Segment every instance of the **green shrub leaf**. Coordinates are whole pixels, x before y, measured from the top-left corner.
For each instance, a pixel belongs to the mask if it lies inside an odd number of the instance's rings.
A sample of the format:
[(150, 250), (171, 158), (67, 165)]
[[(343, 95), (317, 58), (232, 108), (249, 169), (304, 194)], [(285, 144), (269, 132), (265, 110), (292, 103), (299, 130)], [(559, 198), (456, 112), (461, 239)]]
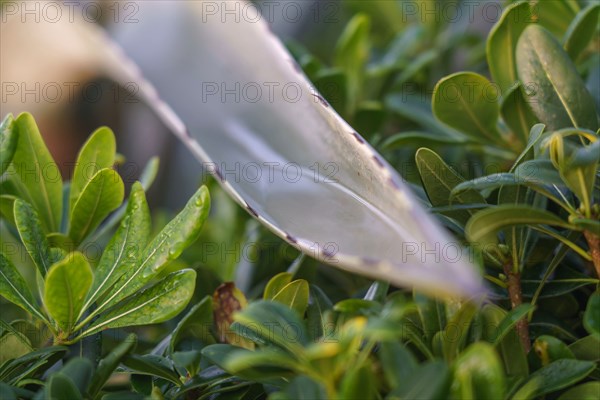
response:
[(496, 335), (493, 341), (493, 345), (499, 345), (507, 336), (512, 329), (516, 326), (517, 322), (526, 316), (527, 314), (535, 309), (535, 306), (530, 304), (525, 303), (520, 305), (513, 309), (508, 312), (496, 327)]
[(307, 281), (303, 279), (299, 279), (289, 283), (278, 292), (271, 300), (276, 301), (286, 305), (297, 312), (301, 316), (303, 316), (308, 305), (309, 297), (309, 285)]
[(88, 262), (80, 252), (75, 252), (70, 254), (63, 260), (55, 264), (50, 268), (45, 280), (44, 297), (44, 304), (49, 313), (63, 331), (70, 332), (76, 321), (83, 306), (85, 298), (92, 283), (93, 275), (91, 268)]
[(0, 253), (0, 295), (43, 321), (47, 321), (41, 312), (38, 305), (24, 279), (9, 259), (4, 254)]
[(448, 368), (444, 362), (437, 361), (421, 364), (410, 376), (407, 382), (395, 390), (390, 394), (389, 399), (414, 399), (431, 400), (447, 398), (447, 392), (450, 381), (450, 374)]
[(36, 209), (46, 232), (59, 231), (62, 215), (62, 200), (63, 196), (61, 175), (59, 170), (44, 142), (33, 117), (26, 112), (18, 116), (14, 123), (18, 133), (18, 142), (9, 171), (9, 178), (18, 183), (21, 196)]
[(489, 68), (493, 79), (500, 87), (503, 97), (507, 98), (509, 96), (508, 92), (518, 79), (516, 65), (516, 50), (517, 42), (521, 34), (528, 25), (533, 22), (531, 6), (528, 2), (517, 2), (507, 6), (500, 19), (494, 26), (488, 37), (486, 45), (486, 52)]
[(563, 44), (566, 51), (574, 62), (596, 34), (598, 27), (598, 21), (600, 14), (600, 4), (596, 4), (590, 3), (588, 7), (578, 13), (569, 26), (564, 36)]
[(150, 214), (144, 191), (140, 183), (136, 182), (132, 187), (125, 216), (103, 253), (94, 274), (94, 281), (86, 302), (88, 306), (107, 292), (114, 290), (115, 283), (124, 276), (130, 274), (139, 263), (140, 257), (146, 246), (151, 228)]
[(137, 344), (137, 338), (135, 334), (131, 334), (109, 352), (99, 363), (92, 377), (91, 382), (87, 390), (88, 395), (93, 399), (98, 394), (120, 363), (122, 359), (134, 350)]
[(210, 344), (214, 343), (214, 339), (211, 333), (211, 329), (213, 325), (213, 305), (211, 296), (206, 296), (198, 303), (192, 307), (189, 311), (179, 322), (173, 332), (169, 344), (169, 350), (171, 354), (178, 349), (178, 344), (187, 339), (192, 338), (204, 343)]
[(82, 394), (80, 392), (73, 381), (67, 376), (59, 372), (52, 375), (49, 380), (45, 388), (45, 394), (44, 398), (51, 400), (69, 399), (72, 400), (83, 400)]
[(22, 242), (32, 259), (42, 277), (46, 276), (47, 271), (52, 263), (49, 244), (43, 231), (42, 225), (36, 212), (30, 204), (20, 199), (14, 200), (14, 220)]
[(70, 224), (68, 232), (69, 237), (78, 245), (86, 237), (113, 211), (122, 203), (124, 194), (124, 185), (122, 180), (118, 173), (110, 168), (99, 170), (87, 184), (81, 193), (71, 212)]
[(498, 88), (492, 84), (484, 77), (478, 74), (469, 72), (459, 72), (446, 77), (439, 81), (434, 89), (432, 101), (433, 113), (438, 120), (462, 132), (477, 141), (495, 144), (503, 144), (496, 127), (499, 115), (498, 96), (499, 98)]
[(122, 363), (129, 369), (138, 374), (147, 375), (152, 377), (156, 377), (164, 379), (179, 386), (181, 382), (177, 373), (173, 370), (173, 366), (171, 361), (163, 357), (152, 354), (142, 355), (133, 354), (125, 356), (122, 360)]
[(183, 310), (193, 295), (196, 275), (195, 270), (185, 269), (180, 271), (172, 273), (156, 284), (123, 302), (113, 309), (102, 315), (84, 332), (83, 337), (105, 329), (128, 326), (152, 324), (162, 322), (172, 318)]
[(553, 214), (547, 211), (530, 206), (508, 204), (484, 210), (479, 211), (470, 219), (465, 228), (465, 232), (468, 239), (471, 243), (476, 243), (482, 246), (498, 243), (497, 233), (500, 229), (511, 226), (532, 224), (533, 225), (541, 224), (546, 225), (553, 225), (570, 229), (571, 225)]
[[(417, 151), (415, 157), (416, 163), (427, 195), (434, 207), (450, 205), (451, 195), (452, 190), (458, 185), (464, 182), (464, 179), (444, 162), (439, 155), (427, 148), (422, 148)], [(486, 202), (482, 195), (474, 190), (467, 190), (455, 196), (453, 204), (470, 204), (474, 203), (481, 204)], [(476, 210), (462, 210), (447, 212), (447, 215), (463, 223), (465, 223)]]
[(270, 279), (265, 288), (263, 296), (263, 299), (267, 300), (271, 300), (287, 285), (292, 281), (293, 274), (286, 272), (281, 272)]
[(459, 355), (453, 367), (453, 379), (451, 391), (455, 399), (504, 399), (506, 391), (504, 371), (498, 356), (492, 346), (483, 342), (479, 342), (472, 345)]
[(594, 362), (568, 359), (562, 359), (553, 362), (533, 373), (526, 382), (513, 397), (513, 399), (532, 398), (538, 398), (546, 394), (551, 393), (570, 386), (580, 381), (592, 372), (596, 367)]
[(597, 400), (600, 395), (600, 382), (595, 381), (593, 382), (588, 382), (574, 387), (568, 390), (559, 397), (558, 400)]
[(534, 113), (540, 121), (546, 125), (548, 130), (553, 131), (563, 128), (571, 127), (584, 128), (592, 130), (597, 130), (597, 116), (593, 99), (587, 90), (573, 63), (560, 45), (548, 31), (541, 26), (532, 24), (525, 29), (517, 45), (517, 67), (519, 78), (525, 85), (534, 88), (535, 92), (530, 95), (530, 105)]
[(583, 321), (585, 329), (591, 334), (600, 337), (600, 291), (596, 291), (589, 299), (587, 305), (584, 316)]
[(508, 89), (504, 95), (500, 108), (500, 112), (505, 122), (514, 134), (514, 139), (518, 140), (523, 146), (528, 142), (528, 138), (532, 127), (536, 124), (537, 120), (533, 113), (526, 97), (521, 83), (519, 82)]
[[(235, 321), (239, 324), (243, 326), (243, 331), (247, 331), (249, 338), (255, 337), (269, 343), (274, 344), (288, 351), (293, 354), (298, 354), (302, 351), (300, 346), (307, 344), (308, 336), (303, 322), (295, 312), (282, 304), (275, 302), (263, 300), (251, 303), (246, 309), (234, 316)], [(291, 336), (295, 340), (288, 340)]]
[(167, 263), (176, 259), (181, 253), (186, 248), (197, 239), (201, 229), (210, 209), (210, 199), (208, 190), (204, 185), (192, 197), (181, 212), (171, 221), (160, 232), (144, 249), (138, 262), (134, 267), (127, 270), (106, 294), (98, 308), (103, 309), (112, 305), (137, 291), (162, 271)]
[(4, 119), (0, 125), (0, 176), (5, 172), (12, 160), (17, 147), (18, 139), (18, 134), (15, 128), (14, 119), (12, 114), (8, 114)]
[(82, 147), (78, 155), (71, 182), (70, 189), (70, 210), (72, 213), (77, 201), (87, 185), (100, 170), (112, 167), (115, 161), (116, 145), (115, 137), (112, 131), (106, 127), (101, 127), (93, 133)]
[(370, 18), (363, 14), (358, 14), (349, 21), (336, 46), (334, 53), (334, 65), (343, 71), (347, 78), (347, 83), (348, 91), (347, 96), (348, 100), (347, 104), (351, 111), (355, 108), (357, 104), (359, 92), (362, 86), (364, 67), (368, 59), (370, 49), (369, 42)]

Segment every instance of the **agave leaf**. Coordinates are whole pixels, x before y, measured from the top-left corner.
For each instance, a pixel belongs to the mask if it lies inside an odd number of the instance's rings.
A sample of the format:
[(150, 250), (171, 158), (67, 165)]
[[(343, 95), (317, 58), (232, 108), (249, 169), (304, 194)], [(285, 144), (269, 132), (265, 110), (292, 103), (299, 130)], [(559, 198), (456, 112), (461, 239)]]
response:
[[(120, 25), (115, 35), (140, 69), (99, 30), (89, 23), (69, 23), (67, 27), (90, 48), (88, 58), (100, 64), (98, 69), (121, 82), (135, 82), (139, 94), (203, 164), (204, 169), (217, 177), (226, 191), (251, 214), (275, 233), (305, 253), (342, 269), (438, 295), (472, 296), (483, 292), (482, 281), (460, 246), (420, 205), (401, 178), (354, 129), (341, 119), (309, 82), (280, 42), (270, 31), (265, 21), (253, 21), (243, 18), (222, 23), (220, 16), (203, 12), (206, 2), (140, 3), (136, 18), (142, 23)], [(138, 41), (153, 42), (153, 51), (142, 53)], [(169, 36), (154, 28), (159, 24), (169, 30)], [(239, 88), (226, 96), (222, 89)], [(36, 24), (35, 31), (44, 31), (43, 24)], [(48, 30), (57, 29), (56, 24), (48, 24)]]

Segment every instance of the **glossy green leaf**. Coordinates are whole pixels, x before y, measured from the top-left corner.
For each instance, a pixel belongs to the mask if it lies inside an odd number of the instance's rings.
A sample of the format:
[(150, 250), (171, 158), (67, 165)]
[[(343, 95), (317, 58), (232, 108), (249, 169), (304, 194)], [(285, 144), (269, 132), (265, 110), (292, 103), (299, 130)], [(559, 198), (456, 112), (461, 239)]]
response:
[(170, 274), (158, 283), (128, 299), (101, 316), (84, 332), (84, 337), (104, 329), (115, 328), (126, 326), (143, 325), (163, 322), (172, 318), (181, 312), (189, 302), (194, 292), (196, 274), (194, 270), (186, 269)]
[(509, 311), (506, 315), (500, 322), (496, 328), (496, 335), (492, 343), (496, 345), (500, 344), (507, 336), (511, 330), (515, 327), (519, 320), (523, 318), (528, 314), (535, 309), (535, 306), (527, 303), (520, 305), (513, 309)]
[(84, 255), (78, 252), (75, 252), (70, 254), (63, 260), (51, 266), (45, 280), (44, 295), (44, 304), (49, 313), (63, 331), (69, 332), (76, 322), (78, 316), (83, 306), (85, 298), (92, 284), (93, 276), (92, 270)]
[(499, 114), (498, 98), (499, 98), (498, 88), (481, 75), (468, 72), (459, 72), (446, 77), (439, 81), (434, 89), (432, 101), (433, 113), (437, 119), (449, 126), (456, 129), (477, 141), (497, 144), (502, 142), (496, 127)]
[(587, 90), (573, 63), (557, 41), (547, 30), (535, 23), (527, 27), (520, 38), (517, 47), (517, 67), (519, 78), (527, 87), (531, 86), (535, 90), (535, 94), (529, 95), (531, 108), (538, 119), (547, 126), (547, 130), (554, 131), (562, 128), (571, 127), (586, 128), (592, 130), (598, 129), (596, 112), (593, 99)]
[[(525, 397), (523, 393), (527, 392), (528, 396), (525, 398), (538, 398), (546, 394), (551, 393), (570, 386), (580, 381), (592, 372), (595, 368), (595, 363), (588, 361), (583, 361), (567, 359), (562, 359), (553, 362), (531, 374), (528, 380), (513, 397), (513, 399), (520, 399)], [(535, 388), (531, 394), (528, 385), (532, 382), (536, 382)]]
[(87, 236), (113, 211), (119, 207), (123, 200), (124, 192), (124, 185), (122, 180), (117, 172), (109, 168), (105, 168), (96, 173), (83, 189), (72, 209), (70, 217), (70, 222), (68, 234), (77, 245)]
[(32, 116), (26, 112), (18, 116), (14, 123), (18, 134), (18, 143), (8, 172), (14, 174), (11, 178), (15, 179), (27, 194), (26, 200), (36, 209), (46, 232), (58, 231), (62, 215), (62, 179), (58, 168), (46, 146)]
[(9, 259), (4, 254), (0, 253), (0, 295), (23, 309), (34, 316), (45, 322), (46, 318), (42, 314), (37, 303), (32, 294), (24, 279)]
[(454, 373), (451, 387), (451, 391), (453, 398), (460, 399), (504, 399), (506, 391), (504, 371), (498, 356), (492, 346), (483, 342), (478, 342), (467, 348), (456, 360), (453, 366)]
[(518, 140), (524, 146), (528, 141), (529, 134), (532, 128), (536, 124), (537, 119), (533, 113), (530, 106), (521, 83), (518, 83), (507, 89), (504, 95), (500, 108), (500, 112), (504, 121), (514, 134), (514, 139)]
[(600, 396), (600, 382), (595, 381), (593, 382), (588, 382), (574, 387), (568, 390), (559, 397), (558, 400), (597, 400)]
[(18, 134), (14, 124), (14, 119), (12, 114), (7, 114), (6, 116), (0, 125), (0, 176), (5, 172), (12, 160), (17, 147), (18, 139)]
[(591, 334), (600, 337), (600, 291), (596, 291), (595, 293), (591, 295), (588, 301), (584, 315), (583, 320), (584, 326), (587, 331)]
[(51, 264), (50, 248), (37, 213), (30, 204), (20, 199), (16, 199), (13, 206), (14, 220), (22, 242), (42, 277), (46, 276), (48, 270)]
[(104, 250), (94, 274), (94, 282), (86, 300), (87, 307), (110, 290), (115, 290), (114, 286), (117, 281), (128, 274), (138, 265), (141, 255), (147, 244), (151, 229), (150, 213), (143, 189), (140, 183), (136, 182), (132, 187), (125, 216), (116, 232)]
[(44, 398), (50, 400), (62, 400), (66, 399), (73, 400), (83, 400), (83, 396), (77, 388), (74, 382), (68, 377), (60, 373), (56, 373), (51, 376), (45, 388), (45, 394)]
[(119, 365), (122, 359), (134, 350), (137, 344), (137, 338), (135, 334), (131, 334), (109, 352), (104, 358), (100, 360), (94, 373), (87, 391), (90, 397), (94, 398), (100, 391)]
[(171, 353), (178, 348), (179, 343), (189, 338), (196, 339), (202, 343), (210, 344), (214, 343), (214, 339), (211, 333), (213, 322), (213, 304), (210, 296), (205, 296), (200, 302), (193, 306), (183, 318), (179, 322), (173, 332), (169, 344), (169, 350)]
[(421, 364), (411, 375), (407, 382), (392, 392), (387, 398), (391, 400), (400, 399), (413, 399), (432, 400), (446, 398), (450, 379), (450, 374), (448, 368), (444, 362), (438, 361)]
[(309, 285), (307, 281), (302, 279), (298, 279), (289, 283), (284, 287), (271, 299), (286, 305), (297, 312), (301, 316), (303, 316), (308, 305), (309, 297)]
[(136, 292), (163, 270), (167, 263), (174, 260), (191, 244), (197, 239), (204, 222), (208, 215), (210, 207), (210, 199), (208, 190), (204, 185), (190, 199), (183, 210), (171, 221), (167, 224), (155, 238), (151, 240), (142, 252), (139, 262), (125, 273), (121, 277), (106, 294), (99, 307), (103, 309)]
[(598, 21), (600, 14), (600, 4), (590, 3), (585, 9), (579, 12), (575, 18), (571, 22), (564, 36), (563, 43), (566, 51), (574, 62), (594, 37), (597, 33), (598, 27)]
[(286, 272), (281, 272), (270, 279), (265, 288), (263, 296), (263, 299), (268, 300), (272, 299), (287, 285), (292, 281), (293, 274)]
[(571, 225), (553, 214), (547, 211), (530, 206), (522, 205), (502, 205), (497, 207), (479, 211), (470, 219), (465, 228), (465, 232), (467, 237), (470, 242), (482, 246), (498, 243), (497, 232), (502, 229), (510, 226), (523, 225), (552, 225), (571, 229)]
[(508, 5), (505, 9), (500, 19), (494, 26), (488, 37), (486, 45), (486, 52), (489, 68), (493, 79), (500, 87), (502, 93), (505, 98), (510, 97), (509, 90), (515, 83), (518, 79), (516, 65), (516, 52), (517, 42), (521, 34), (524, 30), (533, 20), (533, 16), (530, 4), (527, 2), (518, 2)]
[(70, 191), (69, 209), (72, 213), (77, 201), (87, 185), (100, 170), (112, 167), (115, 161), (116, 145), (115, 137), (112, 131), (106, 127), (101, 127), (92, 133), (79, 152), (71, 180)]
[[(451, 204), (451, 190), (465, 180), (452, 169), (433, 151), (426, 148), (422, 148), (417, 151), (415, 157), (416, 163), (425, 189), (430, 200), (433, 206), (445, 206)], [(472, 190), (468, 190), (454, 197), (452, 204), (456, 204), (485, 203), (485, 199), (476, 191)], [(465, 224), (476, 210), (461, 210), (447, 213), (450, 216)]]

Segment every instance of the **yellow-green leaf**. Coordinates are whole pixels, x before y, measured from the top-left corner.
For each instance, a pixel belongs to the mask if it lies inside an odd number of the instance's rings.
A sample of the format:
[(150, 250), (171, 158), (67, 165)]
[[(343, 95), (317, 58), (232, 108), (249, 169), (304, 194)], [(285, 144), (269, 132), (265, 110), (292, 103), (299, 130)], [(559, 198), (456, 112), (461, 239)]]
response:
[(49, 271), (45, 280), (44, 303), (47, 310), (59, 327), (65, 332), (69, 332), (74, 325), (84, 303), (84, 300), (92, 283), (93, 274), (90, 266), (84, 255), (78, 252), (75, 252), (68, 255), (62, 260), (52, 266)]
[(8, 167), (13, 157), (16, 150), (18, 139), (18, 135), (16, 131), (12, 114), (8, 114), (4, 119), (0, 125), (0, 176), (4, 173)]
[(31, 114), (23, 113), (18, 116), (14, 123), (18, 134), (18, 142), (10, 168), (6, 171), (10, 174), (9, 179), (13, 180), (27, 201), (31, 203), (38, 213), (46, 232), (59, 231), (62, 214), (62, 200), (63, 196), (62, 185), (62, 178), (58, 168), (46, 146), (35, 122)]
[(93, 133), (82, 147), (78, 155), (70, 187), (70, 211), (72, 212), (79, 197), (88, 183), (90, 182), (97, 172), (103, 169), (112, 167), (115, 160), (116, 142), (113, 132), (108, 127), (101, 127)]
[(86, 185), (74, 206), (71, 212), (71, 218), (69, 228), (69, 235), (77, 245), (89, 234), (113, 211), (122, 203), (124, 194), (124, 185), (122, 180), (117, 172), (109, 168), (105, 168), (96, 173), (92, 179)]

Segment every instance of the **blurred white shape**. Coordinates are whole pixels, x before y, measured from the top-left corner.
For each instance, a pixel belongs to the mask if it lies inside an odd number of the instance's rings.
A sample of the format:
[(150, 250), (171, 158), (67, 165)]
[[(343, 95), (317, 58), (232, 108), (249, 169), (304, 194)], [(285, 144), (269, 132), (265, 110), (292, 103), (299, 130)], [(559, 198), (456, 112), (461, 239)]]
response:
[(249, 3), (242, 1), (215, 2), (206, 0), (187, 2), (138, 2), (135, 24), (117, 24), (116, 38), (138, 65), (133, 63), (95, 27), (88, 23), (73, 24), (69, 26), (88, 47), (87, 57), (121, 82), (135, 82), (141, 95), (203, 164), (204, 168), (217, 176), (225, 189), (235, 200), (275, 233), (306, 253), (336, 267), (436, 295), (477, 296), (485, 293), (480, 275), (469, 260), (470, 256), (418, 203), (400, 177), (324, 100), (312, 87), (278, 39)]

